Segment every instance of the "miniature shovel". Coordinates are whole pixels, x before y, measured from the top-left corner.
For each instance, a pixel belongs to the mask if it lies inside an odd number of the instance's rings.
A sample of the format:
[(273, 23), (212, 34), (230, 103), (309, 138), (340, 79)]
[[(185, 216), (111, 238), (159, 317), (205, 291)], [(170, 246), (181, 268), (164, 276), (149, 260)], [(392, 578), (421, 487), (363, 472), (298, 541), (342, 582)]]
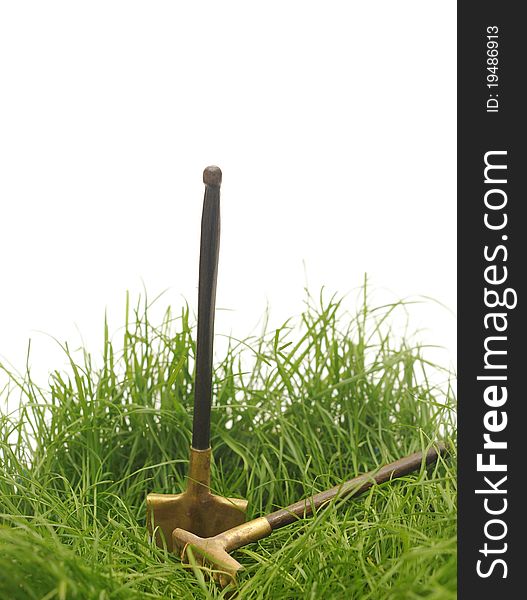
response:
[(147, 496), (147, 523), (150, 533), (155, 532), (156, 541), (161, 547), (165, 543), (169, 551), (173, 549), (173, 530), (179, 528), (205, 538), (210, 537), (242, 524), (245, 520), (247, 500), (226, 498), (212, 494), (210, 490), (210, 467), (211, 461), (210, 430), (214, 318), (220, 233), (220, 190), (222, 174), (218, 167), (210, 166), (204, 170), (203, 177), (205, 188), (201, 228), (199, 275), (197, 344), (193, 429), (187, 488), (185, 492), (178, 494), (162, 494), (152, 493)]

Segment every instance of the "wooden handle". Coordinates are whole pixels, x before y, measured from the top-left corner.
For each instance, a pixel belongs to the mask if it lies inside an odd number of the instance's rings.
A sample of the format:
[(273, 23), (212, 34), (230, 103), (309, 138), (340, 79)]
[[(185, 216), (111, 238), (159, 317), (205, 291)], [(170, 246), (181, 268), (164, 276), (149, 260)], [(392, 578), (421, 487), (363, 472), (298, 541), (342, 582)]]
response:
[(205, 188), (201, 226), (201, 239), (199, 269), (198, 313), (196, 371), (193, 427), (192, 448), (199, 450), (207, 450), (210, 445), (210, 419), (212, 395), (212, 371), (214, 323), (217, 277), (220, 236), (220, 189), (222, 177), (221, 169), (211, 165), (204, 170), (203, 177)]
[(438, 456), (447, 451), (445, 444), (441, 442), (430, 448), (425, 456), (420, 451), (383, 466), (377, 471), (373, 471), (359, 476), (344, 483), (272, 513), (265, 517), (273, 530), (291, 523), (312, 514), (314, 510), (321, 507), (337, 496), (342, 497), (350, 495), (356, 496), (361, 494), (373, 486), (408, 474), (419, 469), (424, 459), (427, 465), (437, 460)]

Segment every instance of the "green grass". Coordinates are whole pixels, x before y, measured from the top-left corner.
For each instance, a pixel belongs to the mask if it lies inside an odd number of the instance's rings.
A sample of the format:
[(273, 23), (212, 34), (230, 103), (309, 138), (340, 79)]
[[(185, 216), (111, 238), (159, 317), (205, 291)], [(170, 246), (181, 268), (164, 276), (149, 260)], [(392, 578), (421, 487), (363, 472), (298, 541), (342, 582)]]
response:
[[(177, 493), (184, 489), (191, 432), (195, 330), (187, 306), (175, 314), (168, 309), (159, 326), (150, 324), (148, 304), (140, 302), (133, 311), (127, 303), (124, 342), (112, 343), (106, 322), (102, 360), (95, 361), (86, 350), (72, 352), (64, 345), (70, 363), (67, 372), (53, 371), (46, 387), (39, 387), (29, 376), (12, 374), (4, 395), (20, 403), (17, 411), (0, 417), (0, 599), (55, 599), (220, 598), (229, 596), (200, 572), (184, 568), (176, 557), (151, 544), (145, 530), (145, 496), (150, 491)], [(442, 387), (431, 384), (428, 374), (439, 370), (425, 360), (423, 349), (393, 335), (390, 327), (404, 303), (371, 309), (365, 295), (356, 314), (347, 314), (340, 299), (307, 297), (305, 313), (278, 329), (244, 341), (231, 340), (215, 370), (212, 439), (214, 458), (212, 483), (215, 493), (248, 498), (251, 517), (261, 515), (419, 449), (425, 450), (435, 438), (455, 438), (454, 400), (444, 371)], [(447, 599), (456, 597), (456, 488), (455, 455), (430, 468), (376, 488), (356, 500), (342, 500), (310, 519), (287, 526), (266, 539), (234, 553), (246, 567), (238, 586), (239, 598), (318, 599)]]

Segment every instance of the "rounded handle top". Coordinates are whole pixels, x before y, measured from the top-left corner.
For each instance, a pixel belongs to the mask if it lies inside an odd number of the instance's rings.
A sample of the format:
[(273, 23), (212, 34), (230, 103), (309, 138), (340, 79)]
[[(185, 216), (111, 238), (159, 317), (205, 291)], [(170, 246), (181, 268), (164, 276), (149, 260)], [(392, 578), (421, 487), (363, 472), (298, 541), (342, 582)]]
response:
[(203, 175), (203, 182), (207, 185), (215, 187), (220, 187), (222, 180), (222, 173), (220, 168), (216, 166), (209, 166), (204, 169)]

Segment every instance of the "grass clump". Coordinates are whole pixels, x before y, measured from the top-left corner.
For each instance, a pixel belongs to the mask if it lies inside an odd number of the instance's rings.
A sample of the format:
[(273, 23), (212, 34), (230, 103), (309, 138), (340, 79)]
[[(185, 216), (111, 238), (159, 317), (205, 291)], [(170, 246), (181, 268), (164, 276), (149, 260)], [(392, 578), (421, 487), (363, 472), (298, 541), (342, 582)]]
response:
[[(22, 378), (8, 371), (11, 381), (5, 392), (11, 402), (19, 395), (19, 409), (0, 417), (0, 599), (53, 599), (216, 598), (229, 597), (198, 570), (189, 572), (176, 557), (150, 543), (145, 528), (145, 495), (151, 491), (177, 493), (184, 489), (191, 433), (195, 331), (186, 306), (175, 316), (169, 308), (159, 326), (150, 322), (148, 302), (139, 303), (133, 311), (128, 304), (122, 344), (112, 342), (106, 322), (102, 360), (98, 366), (86, 350), (73, 353), (64, 345), (70, 368), (51, 373), (47, 387), (39, 387), (27, 372)], [(214, 493), (248, 498), (251, 519), (432, 444), (433, 439), (455, 437), (453, 398), (448, 384), (438, 387), (428, 380), (430, 368), (421, 348), (391, 334), (389, 324), (402, 304), (370, 309), (365, 296), (357, 315), (347, 314), (338, 298), (323, 299), (309, 298), (301, 318), (242, 342), (231, 339), (215, 368), (212, 431)], [(456, 597), (455, 461), (452, 456), (431, 468), (373, 489), (358, 500), (338, 500), (338, 505), (280, 530), (268, 538), (238, 551), (235, 556), (247, 567), (238, 585), (239, 598), (447, 599)]]

